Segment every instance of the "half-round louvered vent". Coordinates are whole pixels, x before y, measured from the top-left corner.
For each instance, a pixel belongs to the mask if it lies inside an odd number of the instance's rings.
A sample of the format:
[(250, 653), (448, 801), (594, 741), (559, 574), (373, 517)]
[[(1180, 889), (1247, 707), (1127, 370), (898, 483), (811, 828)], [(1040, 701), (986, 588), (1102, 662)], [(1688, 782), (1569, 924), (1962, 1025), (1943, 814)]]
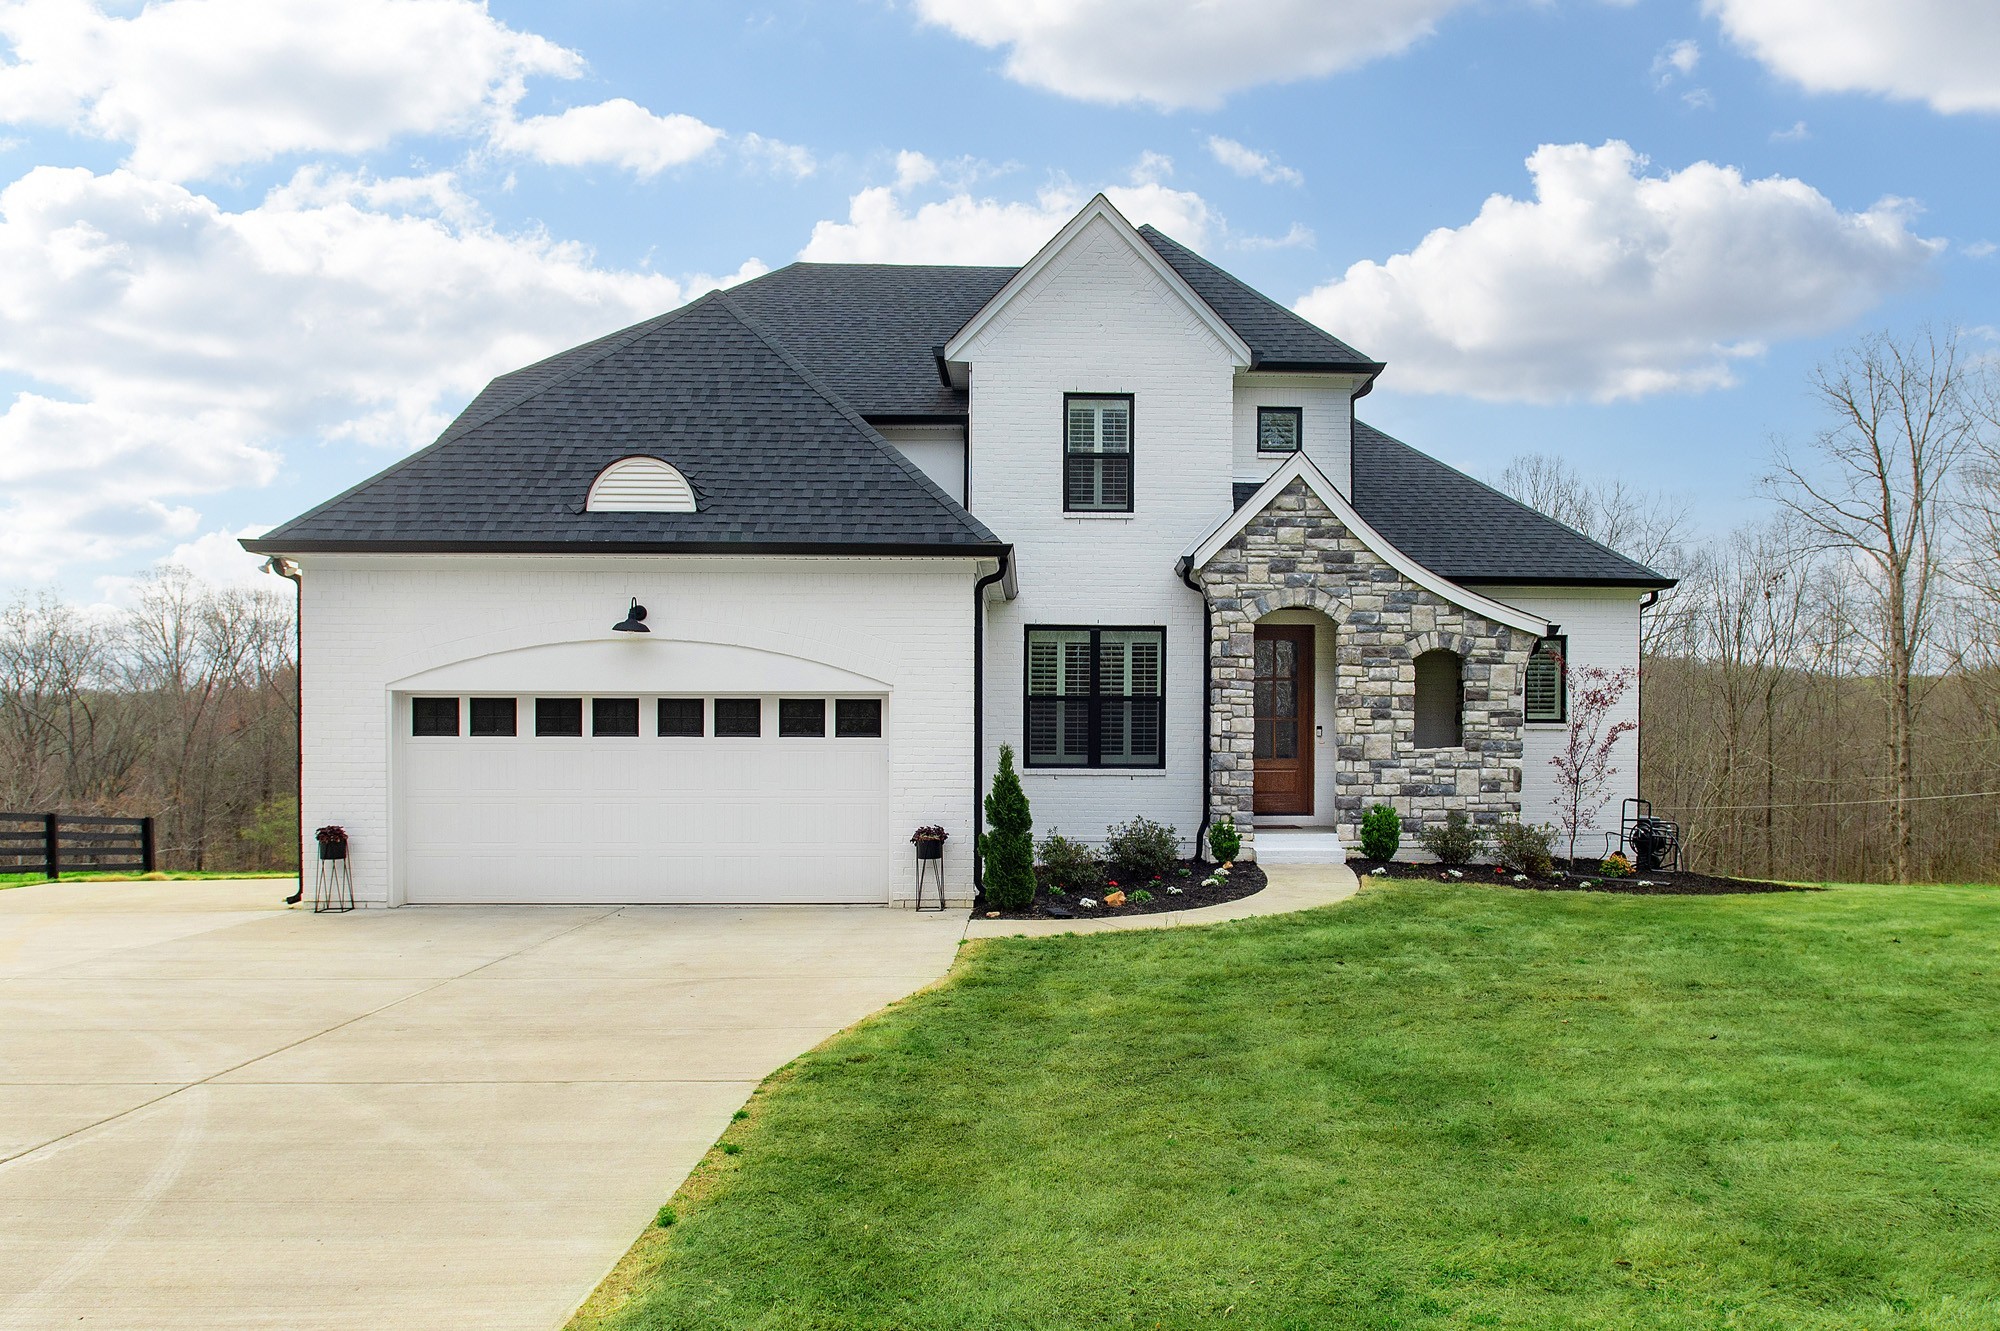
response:
[(694, 512), (698, 508), (691, 486), (677, 469), (658, 458), (638, 456), (618, 460), (605, 469), (593, 483), (585, 508), (591, 511)]

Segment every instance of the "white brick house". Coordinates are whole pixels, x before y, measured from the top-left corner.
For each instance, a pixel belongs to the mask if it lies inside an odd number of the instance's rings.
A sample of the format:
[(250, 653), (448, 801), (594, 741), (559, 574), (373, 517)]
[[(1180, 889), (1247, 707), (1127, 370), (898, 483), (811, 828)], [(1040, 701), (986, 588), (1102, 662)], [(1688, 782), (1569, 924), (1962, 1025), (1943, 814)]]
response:
[[(1355, 420), (1354, 405), (1384, 369), (1149, 228), (1136, 231), (1099, 197), (1022, 269), (798, 264), (494, 381), (433, 446), (248, 545), (301, 581), (303, 819), (347, 828), (362, 902), (900, 902), (913, 891), (912, 828), (943, 823), (947, 895), (970, 899), (977, 800), (1004, 743), (1014, 748), (1038, 826), (1089, 839), (1135, 814), (1174, 824), (1190, 845), (1212, 816), (1232, 814), (1254, 848), (1257, 827), (1325, 828), (1350, 839), (1364, 805), (1388, 801), (1413, 824), (1460, 807), (1481, 818), (1551, 818), (1547, 759), (1564, 733), (1563, 662), (1636, 667), (1640, 609), (1665, 580)], [(1618, 763), (1629, 794), (1636, 752)]]

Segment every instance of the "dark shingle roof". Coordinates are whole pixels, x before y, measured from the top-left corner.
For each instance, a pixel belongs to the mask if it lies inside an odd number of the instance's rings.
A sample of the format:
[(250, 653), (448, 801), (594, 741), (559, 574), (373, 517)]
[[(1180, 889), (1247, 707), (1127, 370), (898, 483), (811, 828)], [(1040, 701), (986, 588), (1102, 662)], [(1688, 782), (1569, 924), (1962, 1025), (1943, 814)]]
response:
[(1391, 543), (1430, 570), (1459, 583), (1584, 584), (1666, 587), (1673, 581), (1577, 532), (1571, 528), (1357, 420), (1353, 424), (1353, 500), (1356, 510)]
[(941, 382), (933, 354), (1015, 274), (1016, 268), (912, 265), (795, 263), (732, 289), (730, 299), (865, 417), (965, 415), (966, 394)]
[(1293, 365), (1323, 369), (1342, 367), (1370, 374), (1380, 371), (1382, 366), (1159, 232), (1150, 225), (1139, 227), (1139, 234), (1250, 348), (1257, 364)]
[[(718, 292), (687, 307), (496, 381), (431, 447), (252, 543), (259, 552), (286, 553), (391, 545), (405, 550), (590, 548), (659, 551), (693, 548), (993, 550), (1001, 543)], [(682, 471), (700, 498), (696, 513), (582, 512), (591, 483), (606, 464), (636, 453), (662, 456)]]

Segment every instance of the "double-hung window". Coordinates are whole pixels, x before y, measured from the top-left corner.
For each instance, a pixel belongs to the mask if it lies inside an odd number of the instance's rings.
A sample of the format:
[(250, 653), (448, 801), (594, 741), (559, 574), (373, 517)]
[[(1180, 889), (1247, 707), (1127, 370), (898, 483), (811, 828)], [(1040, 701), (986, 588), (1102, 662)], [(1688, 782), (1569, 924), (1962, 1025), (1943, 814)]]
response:
[(1065, 439), (1064, 508), (1070, 512), (1133, 512), (1133, 465), (1132, 396), (1065, 395)]
[(1032, 628), (1027, 629), (1025, 762), (1028, 766), (1157, 768), (1164, 766), (1164, 630), (1159, 628)]
[(1562, 722), (1566, 720), (1566, 672), (1567, 636), (1557, 635), (1540, 639), (1531, 653), (1526, 670), (1524, 707), (1525, 719), (1531, 722)]

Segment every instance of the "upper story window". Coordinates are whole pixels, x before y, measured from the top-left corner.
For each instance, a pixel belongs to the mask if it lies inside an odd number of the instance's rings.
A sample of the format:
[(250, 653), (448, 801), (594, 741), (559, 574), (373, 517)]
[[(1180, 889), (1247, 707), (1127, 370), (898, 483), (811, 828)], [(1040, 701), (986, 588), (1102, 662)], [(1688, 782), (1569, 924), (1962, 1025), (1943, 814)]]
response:
[(1539, 639), (1527, 663), (1525, 687), (1525, 719), (1532, 722), (1562, 722), (1566, 720), (1566, 673), (1567, 639), (1562, 634)]
[(1065, 436), (1064, 509), (1071, 512), (1131, 512), (1133, 508), (1133, 444), (1131, 395), (1087, 395), (1065, 394)]
[(1257, 451), (1261, 453), (1288, 454), (1299, 452), (1302, 442), (1302, 409), (1297, 407), (1281, 407), (1259, 406), (1257, 418)]
[(1027, 630), (1026, 762), (1030, 766), (1114, 767), (1160, 767), (1164, 765), (1163, 724), (1164, 629), (1156, 628), (1031, 628)]
[(647, 456), (633, 456), (616, 461), (602, 471), (593, 483), (586, 504), (587, 511), (694, 512), (698, 509), (694, 492), (682, 473), (661, 459)]

